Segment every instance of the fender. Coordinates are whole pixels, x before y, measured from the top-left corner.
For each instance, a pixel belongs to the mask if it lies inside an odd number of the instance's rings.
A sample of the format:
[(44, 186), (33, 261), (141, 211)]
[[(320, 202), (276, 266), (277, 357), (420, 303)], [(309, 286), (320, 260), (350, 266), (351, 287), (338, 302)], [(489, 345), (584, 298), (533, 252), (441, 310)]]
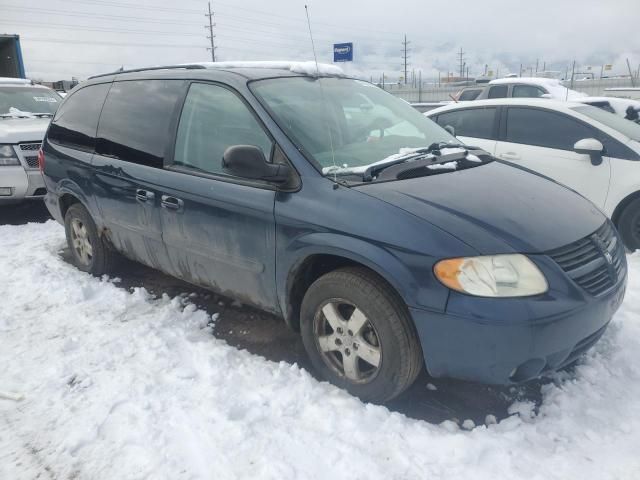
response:
[(68, 178), (63, 178), (58, 184), (55, 192), (58, 198), (58, 203), (62, 195), (69, 194), (77, 198), (80, 202), (89, 212), (99, 230), (103, 227), (102, 217), (101, 216), (98, 208), (94, 200), (86, 195), (81, 187), (72, 180)]
[[(421, 264), (400, 259), (388, 249), (360, 239), (339, 234), (322, 232), (324, 233), (313, 233), (297, 238), (283, 250), (278, 250), (278, 258), (276, 270), (276, 280), (278, 300), (282, 312), (287, 312), (291, 284), (300, 265), (310, 256), (319, 254), (339, 256), (360, 264), (374, 271), (389, 283), (401, 297), (407, 306), (431, 309), (442, 312), (445, 307), (449, 292), (443, 285), (436, 289), (430, 281), (418, 281), (416, 274), (432, 276), (432, 261), (427, 257), (421, 255)], [(417, 264), (416, 271), (411, 271), (406, 265)], [(397, 254), (408, 257), (412, 254), (398, 250)]]

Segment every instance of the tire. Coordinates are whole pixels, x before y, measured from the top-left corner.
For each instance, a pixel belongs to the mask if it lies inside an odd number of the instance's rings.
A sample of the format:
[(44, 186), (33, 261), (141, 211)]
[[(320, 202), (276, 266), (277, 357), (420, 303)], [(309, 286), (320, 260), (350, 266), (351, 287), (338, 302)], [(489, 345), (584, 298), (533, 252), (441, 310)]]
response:
[(69, 207), (65, 215), (65, 232), (73, 263), (80, 270), (99, 276), (110, 272), (115, 262), (116, 254), (99, 234), (91, 216), (85, 207), (78, 202)]
[(422, 352), (416, 332), (405, 305), (384, 281), (364, 268), (350, 267), (333, 271), (317, 279), (306, 292), (301, 307), (301, 332), (303, 343), (313, 365), (323, 378), (359, 397), (363, 400), (382, 403), (397, 397), (415, 381), (423, 366)]
[(640, 248), (640, 198), (637, 198), (628, 204), (621, 213), (618, 219), (617, 226), (620, 234), (627, 250), (632, 251)]

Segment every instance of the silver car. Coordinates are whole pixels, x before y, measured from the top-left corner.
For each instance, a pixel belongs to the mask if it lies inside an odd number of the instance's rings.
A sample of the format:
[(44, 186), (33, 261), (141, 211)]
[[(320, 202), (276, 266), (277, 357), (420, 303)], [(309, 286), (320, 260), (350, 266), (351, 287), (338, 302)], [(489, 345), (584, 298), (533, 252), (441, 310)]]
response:
[(38, 199), (44, 197), (46, 190), (38, 165), (38, 152), (48, 125), (62, 99), (55, 91), (46, 87), (32, 84), (30, 80), (0, 77), (0, 205), (15, 203), (30, 199)]

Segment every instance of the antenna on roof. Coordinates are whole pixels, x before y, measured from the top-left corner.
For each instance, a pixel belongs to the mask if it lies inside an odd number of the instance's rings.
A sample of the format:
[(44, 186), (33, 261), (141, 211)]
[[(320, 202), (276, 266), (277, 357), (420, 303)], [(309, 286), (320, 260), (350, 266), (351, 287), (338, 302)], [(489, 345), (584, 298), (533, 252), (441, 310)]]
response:
[[(335, 160), (335, 155), (331, 130), (331, 127), (328, 116), (328, 111), (322, 85), (315, 47), (312, 34), (311, 25), (308, 7), (305, 3), (305, 10), (314, 58), (316, 69), (317, 80), (320, 90), (322, 104), (326, 122), (332, 157), (332, 160), (334, 168), (334, 182), (337, 182), (337, 174), (336, 172), (337, 168)], [(337, 188), (337, 183), (333, 186)]]
[(317, 76), (319, 77), (320, 75), (319, 67), (318, 65), (316, 52), (313, 38), (312, 33), (310, 19), (308, 8), (308, 7), (305, 3), (305, 7), (304, 5), (307, 20), (310, 37), (312, 48), (312, 52), (313, 52), (316, 69)]

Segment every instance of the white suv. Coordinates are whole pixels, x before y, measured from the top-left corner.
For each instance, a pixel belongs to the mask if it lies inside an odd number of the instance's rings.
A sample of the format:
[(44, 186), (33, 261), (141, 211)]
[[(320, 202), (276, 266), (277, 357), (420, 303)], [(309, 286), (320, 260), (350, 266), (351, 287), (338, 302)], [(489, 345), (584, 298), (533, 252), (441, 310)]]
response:
[(426, 115), (454, 134), (464, 143), (480, 147), (503, 161), (538, 172), (571, 188), (590, 200), (614, 221), (628, 249), (640, 249), (640, 125), (596, 107), (575, 102), (556, 101), (551, 99), (509, 98), (452, 104), (427, 112)]
[(0, 205), (15, 203), (28, 199), (42, 198), (46, 193), (45, 185), (38, 167), (38, 152), (48, 125), (62, 99), (56, 92), (44, 86), (34, 85), (28, 80), (0, 77)]

